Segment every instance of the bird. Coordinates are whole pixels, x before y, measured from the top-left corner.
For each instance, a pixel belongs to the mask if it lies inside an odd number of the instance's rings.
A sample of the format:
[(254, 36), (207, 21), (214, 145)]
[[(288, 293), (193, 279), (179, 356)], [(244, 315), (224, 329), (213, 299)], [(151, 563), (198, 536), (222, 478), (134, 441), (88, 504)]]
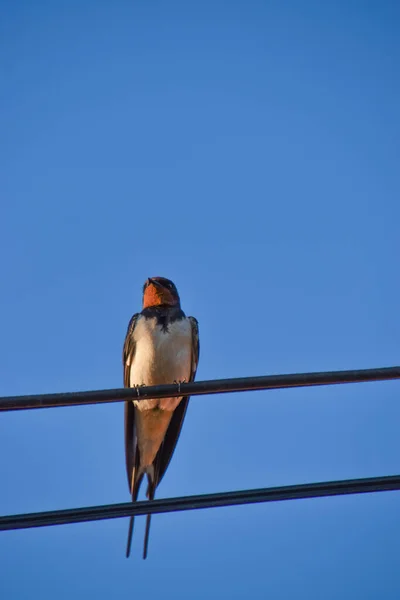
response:
[[(142, 311), (133, 315), (129, 323), (123, 347), (123, 361), (124, 387), (135, 387), (175, 383), (179, 384), (187, 382), (194, 381), (199, 360), (200, 347), (198, 321), (192, 316), (187, 317), (181, 308), (180, 298), (175, 284), (169, 279), (162, 277), (151, 277), (146, 280), (143, 287)], [(157, 399), (130, 400), (125, 402), (124, 413), (126, 469), (132, 502), (136, 502), (143, 477), (147, 475), (147, 498), (153, 501), (156, 490), (168, 467), (177, 443), (186, 413), (189, 400), (188, 396)], [(147, 557), (151, 515), (147, 515), (143, 551), (143, 560)], [(134, 523), (133, 515), (130, 519), (126, 551), (126, 558), (130, 555)]]

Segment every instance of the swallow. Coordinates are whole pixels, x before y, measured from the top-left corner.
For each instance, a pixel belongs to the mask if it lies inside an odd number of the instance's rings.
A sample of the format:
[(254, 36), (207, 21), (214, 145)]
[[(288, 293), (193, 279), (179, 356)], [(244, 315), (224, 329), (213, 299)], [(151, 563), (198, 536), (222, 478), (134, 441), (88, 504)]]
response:
[[(197, 320), (193, 317), (187, 317), (181, 308), (180, 299), (177, 289), (173, 282), (163, 277), (154, 277), (146, 280), (143, 289), (143, 303), (141, 312), (133, 315), (129, 323), (123, 348), (124, 387), (132, 387), (189, 382), (194, 380), (199, 360), (199, 333)], [(147, 498), (153, 501), (156, 489), (168, 467), (178, 440), (188, 405), (189, 396), (158, 399), (130, 400), (125, 402), (125, 452), (128, 483), (133, 503), (137, 500), (139, 490), (143, 477), (147, 475)], [(147, 515), (143, 552), (143, 560), (147, 557), (151, 515)], [(134, 522), (134, 517), (130, 517), (126, 554), (127, 558), (130, 554)]]

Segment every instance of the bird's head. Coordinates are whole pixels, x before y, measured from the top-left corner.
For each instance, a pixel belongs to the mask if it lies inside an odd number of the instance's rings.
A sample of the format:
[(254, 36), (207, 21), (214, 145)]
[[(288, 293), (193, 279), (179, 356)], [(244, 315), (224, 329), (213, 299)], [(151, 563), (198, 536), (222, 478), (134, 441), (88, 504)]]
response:
[(148, 278), (145, 283), (143, 289), (143, 309), (151, 307), (161, 306), (176, 307), (180, 307), (180, 298), (176, 287), (173, 282), (168, 279), (161, 277), (155, 277), (151, 278)]

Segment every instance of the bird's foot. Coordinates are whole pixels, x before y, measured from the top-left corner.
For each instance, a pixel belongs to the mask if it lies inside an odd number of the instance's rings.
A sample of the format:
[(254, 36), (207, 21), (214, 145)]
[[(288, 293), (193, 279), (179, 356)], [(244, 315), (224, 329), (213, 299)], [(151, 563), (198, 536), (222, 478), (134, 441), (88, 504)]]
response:
[(146, 387), (146, 384), (144, 383), (140, 384), (136, 384), (133, 386), (136, 390), (138, 398), (140, 397), (140, 388), (145, 387)]
[(187, 383), (187, 381), (185, 377), (183, 380), (174, 380), (173, 383), (178, 385), (178, 391), (180, 394), (181, 390), (181, 387), (180, 387), (182, 383)]

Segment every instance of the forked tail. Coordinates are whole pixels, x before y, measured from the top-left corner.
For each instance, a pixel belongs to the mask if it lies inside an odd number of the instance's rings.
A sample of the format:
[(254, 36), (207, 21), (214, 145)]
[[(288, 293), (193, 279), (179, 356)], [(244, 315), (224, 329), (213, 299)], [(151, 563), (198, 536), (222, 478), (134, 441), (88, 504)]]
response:
[[(149, 513), (146, 518), (146, 525), (144, 541), (143, 552), (143, 559), (147, 559), (148, 547), (149, 537), (151, 521), (151, 516)], [(149, 473), (148, 478), (148, 483), (147, 496), (150, 501), (154, 499), (156, 487), (157, 487), (155, 482), (153, 478), (152, 478)]]
[[(131, 516), (130, 519), (128, 533), (126, 552), (126, 558), (129, 558), (130, 554), (134, 527), (134, 516)], [(141, 482), (143, 478), (143, 473), (137, 480), (132, 482), (132, 502), (136, 502)]]

